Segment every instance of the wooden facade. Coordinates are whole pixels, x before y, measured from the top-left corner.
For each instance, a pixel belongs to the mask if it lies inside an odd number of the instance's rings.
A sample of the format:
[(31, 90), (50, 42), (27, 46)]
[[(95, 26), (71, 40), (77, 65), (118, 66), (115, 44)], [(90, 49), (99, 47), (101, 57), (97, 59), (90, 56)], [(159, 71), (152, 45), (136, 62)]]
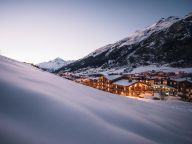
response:
[(169, 85), (177, 89), (177, 95), (179, 96), (184, 100), (188, 101), (192, 101), (192, 82), (191, 80), (183, 79), (171, 79), (170, 81), (169, 79), (168, 85)]
[[(139, 96), (141, 94), (151, 90), (150, 86), (143, 82), (139, 81), (133, 81), (133, 82), (127, 79), (124, 79), (124, 77), (117, 78), (115, 79), (111, 79), (111, 80), (104, 76), (102, 76), (97, 79), (87, 79), (82, 81), (82, 83), (88, 86), (92, 87), (105, 91), (110, 92), (116, 94), (127, 96)], [(122, 84), (118, 82), (122, 80), (127, 81), (127, 84)]]
[(124, 85), (116, 84), (116, 91), (115, 93), (126, 96), (136, 96), (140, 97), (140, 94), (144, 93), (148, 91), (150, 91), (150, 90), (149, 86), (144, 83), (137, 81), (135, 82), (134, 82), (129, 85)]
[(115, 78), (115, 77), (112, 79), (105, 76), (101, 76), (97, 78), (87, 79), (82, 82), (83, 84), (105, 91), (120, 95), (129, 96), (140, 96), (143, 94), (147, 93), (151, 93), (152, 95), (156, 92), (163, 96), (167, 96), (170, 95), (175, 96), (179, 96), (184, 100), (192, 101), (192, 81), (188, 80), (175, 80), (163, 78), (155, 77), (142, 79), (144, 78), (137, 78), (134, 80), (130, 80), (131, 78), (127, 76), (123, 76)]

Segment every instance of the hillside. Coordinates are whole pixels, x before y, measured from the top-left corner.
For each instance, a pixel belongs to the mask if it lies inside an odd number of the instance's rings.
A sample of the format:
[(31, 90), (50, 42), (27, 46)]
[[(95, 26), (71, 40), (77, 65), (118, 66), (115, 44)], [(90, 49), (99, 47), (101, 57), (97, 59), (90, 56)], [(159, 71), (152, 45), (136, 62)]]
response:
[(134, 68), (142, 66), (154, 65), (158, 66), (181, 67), (192, 67), (192, 32), (192, 13), (191, 13), (181, 18), (172, 16), (167, 18), (163, 18), (158, 21), (152, 25), (142, 30), (137, 31), (128, 37), (113, 44), (110, 44), (96, 50), (85, 57), (66, 66), (62, 67), (59, 71), (72, 71), (74, 72), (81, 71), (79, 72), (88, 70), (92, 68), (102, 70), (117, 68), (115, 69), (125, 68), (125, 71), (130, 71)]
[(191, 123), (192, 119), (191, 110), (192, 109), (191, 104), (182, 102), (176, 103), (152, 103), (135, 100), (125, 97), (115, 95), (84, 86), (49, 73), (42, 71), (27, 64), (22, 63), (0, 56), (0, 127), (0, 143), (5, 144), (40, 144), (44, 143), (49, 144), (64, 144), (62, 143), (72, 144), (76, 143), (81, 144), (115, 144), (119, 143), (124, 144), (130, 143), (135, 144), (145, 143), (150, 144), (168, 144), (172, 143), (177, 144), (188, 144), (192, 143), (192, 130)]

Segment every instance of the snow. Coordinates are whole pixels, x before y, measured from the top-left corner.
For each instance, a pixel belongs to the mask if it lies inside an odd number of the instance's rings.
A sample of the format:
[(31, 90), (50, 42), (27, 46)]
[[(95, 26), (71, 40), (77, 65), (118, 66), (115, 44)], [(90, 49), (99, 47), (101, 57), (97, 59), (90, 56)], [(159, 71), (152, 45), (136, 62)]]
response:
[(119, 143), (124, 144), (130, 143), (135, 144), (145, 143), (150, 144), (158, 143), (167, 144), (173, 143), (176, 144), (188, 144), (192, 143), (192, 130), (191, 123), (192, 119), (191, 110), (191, 104), (182, 102), (178, 104), (174, 102), (165, 102), (159, 103), (145, 102), (116, 95), (98, 90), (70, 81), (49, 73), (40, 70), (29, 65), (8, 59), (0, 55), (0, 143), (19, 144), (40, 144), (44, 143), (49, 144), (75, 144), (115, 144)]
[(44, 62), (37, 64), (40, 68), (47, 70), (51, 72), (52, 72), (61, 68), (62, 67), (67, 65), (71, 63), (72, 62), (74, 62), (70, 60), (68, 61), (64, 61), (64, 60), (60, 58), (56, 58), (56, 59), (48, 61), (49, 62)]
[[(155, 23), (150, 26), (147, 27), (142, 30), (138, 30), (130, 35), (129, 37), (122, 40), (120, 41), (126, 41), (124, 42), (119, 46), (121, 47), (125, 45), (130, 45), (138, 43), (147, 38), (153, 33), (156, 32), (163, 30), (165, 30), (171, 26), (171, 25), (180, 20), (180, 18), (176, 17), (169, 17), (166, 19), (162, 18), (162, 19)], [(152, 43), (151, 45), (153, 45)]]
[(174, 78), (174, 79), (172, 78), (170, 79), (178, 82), (187, 81), (192, 83), (192, 81), (191, 77), (187, 77), (183, 78)]
[(121, 75), (110, 75), (102, 73), (100, 74), (104, 74), (104, 78), (105, 77), (109, 80), (114, 80), (121, 77)]
[(133, 84), (137, 82), (136, 80), (131, 81), (131, 83), (129, 80), (121, 79), (123, 80), (119, 80), (113, 83), (115, 84), (124, 86), (128, 86)]
[(96, 50), (85, 57), (81, 59), (83, 59), (86, 58), (90, 56), (93, 56), (94, 57), (108, 50), (112, 45), (110, 44), (107, 45), (97, 49)]
[(161, 66), (159, 67), (155, 65), (151, 65), (147, 66), (141, 66), (134, 69), (129, 73), (135, 74), (133, 73), (142, 73), (143, 72), (155, 70), (156, 71), (171, 72), (177, 72), (182, 71), (188, 73), (192, 73), (192, 68), (177, 68), (171, 67)]
[[(165, 66), (149, 65), (147, 66), (138, 66), (137, 68), (133, 68), (133, 69), (128, 67), (122, 66), (123, 67), (118, 67), (107, 69), (101, 69), (101, 67), (96, 68), (84, 69), (86, 70), (82, 69), (81, 70), (74, 73), (76, 75), (84, 75), (101, 74), (105, 75), (116, 74), (133, 74), (145, 72), (155, 70), (153, 71), (172, 72), (179, 72), (192, 73), (192, 69), (191, 67), (189, 68), (171, 67)], [(130, 72), (125, 72), (126, 68), (129, 68), (130, 70)]]
[[(107, 45), (98, 49), (81, 59), (79, 61), (89, 57), (95, 57), (103, 53), (106, 58), (113, 52), (118, 49), (123, 48), (124, 48), (125, 44), (127, 46), (125, 48), (130, 50), (135, 47), (131, 46), (137, 44), (151, 36), (151, 34), (156, 33), (158, 33), (162, 31), (166, 32), (170, 26), (171, 26), (177, 22), (183, 20), (188, 17), (192, 15), (190, 14), (182, 18), (172, 16), (167, 18), (163, 18), (158, 21), (150, 26), (147, 27), (142, 29), (143, 30), (138, 30), (132, 34), (125, 38), (115, 43)], [(132, 70), (132, 65), (129, 61), (128, 65), (131, 67), (126, 67), (125, 65), (121, 67), (112, 67), (115, 65), (120, 65), (113, 59), (111, 59), (106, 63), (108, 67), (109, 68), (105, 69), (102, 68), (103, 66), (95, 68), (88, 67), (80, 69), (75, 72), (76, 74), (83, 75), (95, 73), (102, 73), (100, 72), (107, 73), (125, 73), (124, 69), (127, 72)], [(181, 68), (172, 68), (166, 67), (169, 65), (165, 65), (160, 67), (155, 66), (154, 62), (152, 66), (150, 66), (140, 67), (133, 70), (132, 73), (138, 73), (150, 70), (150, 69), (160, 71), (163, 69), (163, 71), (168, 72), (174, 72), (178, 70), (179, 70), (180, 72)], [(152, 42), (145, 46), (151, 49), (151, 50), (155, 48), (154, 45), (156, 45), (155, 41)], [(128, 54), (127, 58), (134, 55), (136, 51), (134, 50)], [(192, 68), (187, 68), (183, 70), (188, 73), (192, 72)], [(155, 56), (151, 55), (147, 55), (145, 56), (153, 58)], [(149, 60), (145, 63), (152, 64)], [(188, 32), (185, 36), (185, 37), (189, 37)], [(164, 41), (160, 39), (161, 43), (164, 43)]]
[[(192, 104), (188, 102), (185, 102), (185, 103), (181, 101), (180, 102), (180, 98), (176, 96), (168, 96), (164, 99), (167, 99), (163, 101), (161, 100), (162, 101), (158, 100), (154, 100), (151, 98), (154, 98), (150, 96), (147, 98), (143, 98), (127, 96), (125, 97), (130, 98), (142, 101), (153, 104), (157, 105), (161, 107), (165, 107), (169, 109), (172, 108), (170, 109), (180, 110), (184, 112), (189, 111), (187, 112), (192, 112)], [(156, 97), (160, 97), (158, 93), (155, 93)]]
[(184, 19), (188, 18), (192, 16), (192, 12), (191, 12), (185, 16), (184, 15)]
[[(113, 48), (117, 47), (118, 48), (123, 47), (125, 45), (130, 45), (138, 43), (147, 38), (150, 36), (151, 36), (152, 33), (161, 31), (165, 31), (172, 25), (180, 20), (184, 19), (189, 16), (186, 16), (182, 18), (177, 17), (173, 16), (166, 18), (162, 18), (157, 22), (149, 26), (142, 29), (143, 30), (138, 30), (131, 34), (127, 37), (115, 43), (107, 45), (97, 49), (93, 52), (92, 52), (83, 58), (83, 59), (88, 57), (91, 56), (95, 57), (96, 56), (104, 52), (109, 51), (106, 54), (107, 57), (113, 50)], [(153, 43), (151, 43), (151, 46), (155, 44)], [(190, 17), (190, 14), (189, 15)]]

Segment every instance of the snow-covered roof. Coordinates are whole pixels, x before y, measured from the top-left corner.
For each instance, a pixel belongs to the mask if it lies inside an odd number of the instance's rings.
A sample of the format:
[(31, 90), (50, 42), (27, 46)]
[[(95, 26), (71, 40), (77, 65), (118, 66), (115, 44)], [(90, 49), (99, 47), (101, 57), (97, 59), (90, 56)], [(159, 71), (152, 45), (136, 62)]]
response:
[(99, 77), (88, 77), (88, 79), (94, 80), (98, 80)]
[(106, 75), (108, 74), (104, 75), (104, 77), (105, 77), (109, 80), (114, 80), (118, 78), (122, 77), (122, 75)]
[(189, 77), (185, 77), (183, 78), (171, 78), (171, 80), (179, 82), (186, 81), (191, 82), (192, 84), (192, 79)]
[(119, 80), (113, 83), (115, 84), (125, 86), (129, 86), (139, 81), (134, 80), (130, 81), (125, 79), (120, 79), (122, 80)]

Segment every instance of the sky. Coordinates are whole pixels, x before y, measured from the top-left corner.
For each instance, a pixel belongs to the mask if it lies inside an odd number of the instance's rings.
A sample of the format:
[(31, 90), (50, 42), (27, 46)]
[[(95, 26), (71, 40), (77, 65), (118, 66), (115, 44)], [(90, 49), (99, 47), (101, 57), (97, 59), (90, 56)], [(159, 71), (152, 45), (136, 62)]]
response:
[(4, 55), (17, 60), (33, 63), (37, 63), (50, 60), (59, 57), (65, 60), (76, 60), (85, 56), (98, 48), (120, 40), (128, 36), (135, 31), (146, 27), (156, 22), (161, 18), (171, 16), (179, 16), (181, 17), (191, 12), (192, 12), (192, 0), (116, 0), (0, 0), (0, 54)]

